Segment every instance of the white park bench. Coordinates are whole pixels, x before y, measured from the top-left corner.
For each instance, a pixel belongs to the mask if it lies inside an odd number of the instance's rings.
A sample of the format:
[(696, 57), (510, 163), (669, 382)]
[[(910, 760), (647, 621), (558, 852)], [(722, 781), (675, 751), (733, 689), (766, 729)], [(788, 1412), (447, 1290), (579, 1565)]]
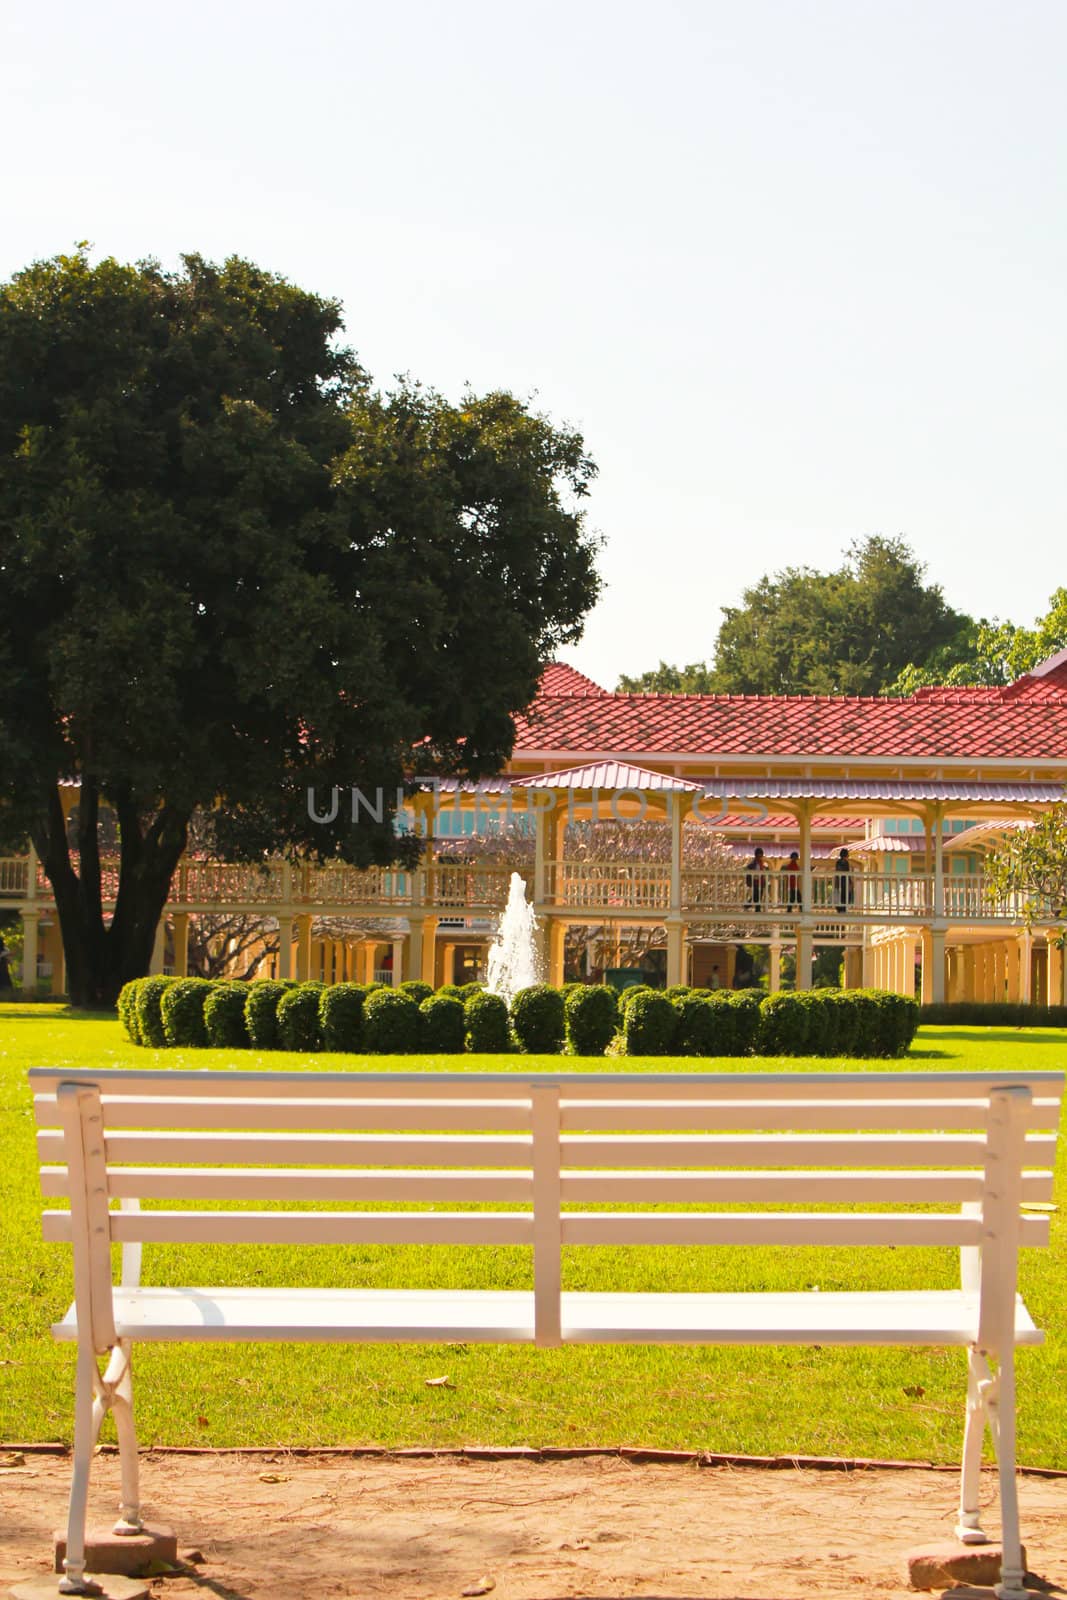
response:
[[(967, 1397), (958, 1534), (967, 1542), (986, 1542), (979, 1521), (979, 1469), (986, 1426), (999, 1458), (1003, 1600), (1024, 1600), (1015, 1479), (1014, 1347), (1043, 1339), (1016, 1293), (1018, 1246), (1048, 1243), (1048, 1217), (1025, 1208), (1048, 1206), (1063, 1075), (1052, 1073), (959, 1073), (493, 1074), (32, 1070), (44, 1195), (69, 1199), (69, 1209), (45, 1212), (44, 1237), (73, 1244), (75, 1300), (54, 1334), (78, 1342), (73, 1475), (62, 1593), (85, 1591), (85, 1522), (91, 1458), (104, 1416), (114, 1413), (122, 1465), (121, 1532), (141, 1528), (130, 1358), (135, 1341), (352, 1341), (886, 1345), (957, 1346), (967, 1352)], [(561, 1247), (592, 1245), (958, 1246), (961, 1287), (869, 1292), (638, 1293), (561, 1291)], [(286, 1246), (333, 1244), (530, 1245), (533, 1290), (289, 1288), (280, 1254), (276, 1287), (141, 1285), (141, 1247), (184, 1242)], [(121, 1285), (112, 1284), (111, 1243), (122, 1245)], [(931, 1283), (945, 1270), (932, 1252)]]

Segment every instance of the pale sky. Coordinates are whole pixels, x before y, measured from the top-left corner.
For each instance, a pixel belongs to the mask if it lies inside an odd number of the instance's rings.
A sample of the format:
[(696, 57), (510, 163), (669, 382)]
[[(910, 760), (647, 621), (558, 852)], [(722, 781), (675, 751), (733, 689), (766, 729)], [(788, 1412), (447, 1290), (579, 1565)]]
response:
[(241, 254), (345, 305), (349, 341), (380, 383), (406, 370), (455, 398), (464, 387), (507, 387), (582, 430), (600, 469), (589, 520), (604, 536), (605, 595), (569, 660), (611, 688), (620, 672), (710, 656), (721, 607), (763, 573), (790, 564), (834, 565), (850, 539), (872, 531), (906, 536), (959, 608), (1030, 623), (1066, 576), (1065, 347), (1067, 264), (1067, 5), (1056, 0), (695, 0), (639, 6), (624, 0), (368, 4), (363, 0), (186, 0), (181, 7), (56, 0), (0, 22), (0, 117), (5, 155), (0, 220), (0, 277), (84, 239), (121, 258)]

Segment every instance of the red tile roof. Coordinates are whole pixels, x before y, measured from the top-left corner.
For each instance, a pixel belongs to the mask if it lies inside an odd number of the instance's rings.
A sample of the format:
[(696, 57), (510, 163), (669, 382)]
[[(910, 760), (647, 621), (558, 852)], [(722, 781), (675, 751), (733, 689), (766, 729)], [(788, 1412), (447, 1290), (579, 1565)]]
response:
[(928, 688), (907, 697), (877, 697), (612, 694), (595, 686), (579, 688), (582, 675), (554, 663), (546, 672), (541, 691), (526, 715), (516, 718), (516, 756), (546, 752), (648, 759), (669, 754), (725, 758), (742, 756), (781, 757), (985, 758), (1032, 762), (1067, 761), (1067, 659), (1053, 658), (1009, 686), (998, 688)]

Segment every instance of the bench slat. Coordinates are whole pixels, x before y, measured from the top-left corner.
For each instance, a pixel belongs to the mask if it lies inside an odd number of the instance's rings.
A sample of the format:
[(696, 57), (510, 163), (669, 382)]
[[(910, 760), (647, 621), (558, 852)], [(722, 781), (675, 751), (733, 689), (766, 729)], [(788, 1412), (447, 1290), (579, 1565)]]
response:
[(654, 1212), (622, 1213), (566, 1213), (562, 1220), (563, 1245), (839, 1245), (843, 1246), (896, 1245), (978, 1245), (982, 1236), (981, 1220), (954, 1214), (900, 1213), (676, 1213)]
[[(120, 1337), (165, 1341), (384, 1341), (531, 1342), (533, 1338), (533, 1295), (531, 1291), (262, 1289), (246, 1288), (145, 1289), (115, 1291), (116, 1323)], [(977, 1297), (951, 1291), (923, 1291), (733, 1294), (568, 1292), (562, 1294), (563, 1342), (778, 1344), (967, 1345), (977, 1336)], [(1020, 1300), (1016, 1305), (1016, 1342), (1037, 1345), (1043, 1339)], [(61, 1341), (77, 1338), (74, 1307), (52, 1330)]]
[[(530, 1203), (534, 1181), (529, 1171), (456, 1170), (442, 1171), (357, 1169), (297, 1171), (268, 1168), (221, 1169), (205, 1167), (195, 1169), (155, 1168), (112, 1168), (108, 1174), (108, 1191), (111, 1198), (306, 1201), (311, 1202), (344, 1201), (433, 1203), (438, 1202), (505, 1203)], [(47, 1197), (62, 1197), (70, 1191), (65, 1168), (41, 1168), (41, 1192)]]
[[(112, 1242), (237, 1244), (244, 1243), (315, 1244), (532, 1244), (533, 1220), (529, 1212), (499, 1213), (480, 1212), (317, 1212), (159, 1211), (111, 1212)], [(46, 1211), (41, 1220), (45, 1239), (62, 1241), (71, 1239), (71, 1213)]]

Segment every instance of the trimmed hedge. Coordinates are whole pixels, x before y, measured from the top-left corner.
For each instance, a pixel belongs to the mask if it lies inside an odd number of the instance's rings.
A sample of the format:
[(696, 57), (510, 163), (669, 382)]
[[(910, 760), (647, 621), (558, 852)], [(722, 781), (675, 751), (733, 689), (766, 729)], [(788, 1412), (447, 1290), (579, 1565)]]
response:
[(628, 986), (617, 993), (617, 1000), (620, 1016), (624, 1017), (629, 1007), (638, 995), (652, 993), (661, 993), (661, 991), (653, 990), (650, 985), (639, 984)]
[(432, 994), (421, 1003), (419, 1009), (422, 1020), (422, 1047), (428, 1054), (456, 1054), (464, 1052), (466, 1028), (464, 1005), (459, 998), (438, 992)]
[(965, 1026), (1020, 1027), (1067, 1027), (1067, 1006), (992, 1002), (961, 1001), (941, 1004), (924, 1004), (921, 1008), (919, 1021), (923, 1024), (957, 1024)]
[(187, 977), (173, 980), (162, 993), (160, 1004), (161, 1021), (167, 1045), (173, 1048), (207, 1048), (208, 1042), (204, 1019), (204, 1008), (213, 986), (208, 980)]
[(273, 980), (260, 980), (249, 984), (245, 1007), (246, 1026), (252, 1048), (269, 1051), (281, 1048), (277, 1025), (277, 1012), (280, 1001), (292, 986), (285, 982)]
[(248, 985), (235, 980), (213, 984), (203, 1006), (203, 1016), (208, 1045), (214, 1048), (247, 1048), (250, 1043), (245, 1015)]
[(431, 997), (435, 992), (432, 985), (420, 980), (406, 980), (399, 984), (399, 991), (413, 999), (419, 1006), (425, 1000)]
[(568, 987), (564, 1002), (566, 1037), (570, 1053), (576, 1056), (602, 1056), (616, 1034), (619, 1020), (616, 994), (609, 986), (576, 984)]
[(358, 984), (342, 983), (324, 987), (319, 1000), (319, 1026), (323, 1049), (330, 1052), (356, 1052), (362, 1047), (364, 1006), (367, 998), (366, 988)]
[(660, 992), (649, 990), (636, 996), (625, 1010), (623, 1032), (626, 1055), (636, 1056), (664, 1056), (672, 1054), (678, 1027), (678, 1014), (672, 1001)]
[(369, 1052), (383, 1054), (407, 1054), (419, 1052), (423, 1047), (423, 1028), (419, 1007), (413, 997), (399, 989), (383, 988), (368, 997), (364, 1009), (364, 1046)]
[[(153, 975), (125, 984), (119, 996), (117, 1011), (131, 1041), (153, 1047), (289, 1050), (305, 1053), (322, 1049), (345, 1053), (503, 1054), (516, 1047), (526, 1054), (616, 1055), (715, 1057), (759, 1055), (890, 1058), (906, 1053), (921, 1019), (915, 1000), (878, 990), (813, 990), (763, 995), (760, 990), (712, 991), (675, 986), (668, 992), (635, 986), (618, 994), (609, 986), (572, 983), (559, 990), (542, 983), (519, 992), (511, 1006), (479, 985), (451, 986), (416, 1001), (425, 984), (406, 987), (261, 981), (178, 979)], [(962, 1006), (924, 1009), (923, 1017), (980, 1013), (987, 1023), (1053, 1025), (1067, 1022), (1067, 1008)]]
[(285, 1050), (302, 1053), (320, 1051), (322, 1042), (319, 1020), (319, 1007), (324, 988), (323, 983), (308, 981), (287, 990), (280, 999), (277, 1009), (277, 1027), (280, 1047)]
[(565, 1037), (565, 1018), (564, 997), (561, 991), (547, 984), (535, 984), (521, 990), (514, 996), (510, 1009), (511, 1028), (520, 1050), (526, 1054), (558, 1054), (562, 1049)]
[(164, 1030), (161, 1013), (162, 996), (175, 978), (154, 975), (139, 980), (135, 1001), (137, 1025), (141, 1043), (154, 1048), (166, 1048), (168, 1043)]
[(492, 993), (478, 991), (468, 997), (464, 1006), (466, 1050), (474, 1054), (504, 1054), (510, 1051), (511, 1045), (507, 1004), (502, 997)]

